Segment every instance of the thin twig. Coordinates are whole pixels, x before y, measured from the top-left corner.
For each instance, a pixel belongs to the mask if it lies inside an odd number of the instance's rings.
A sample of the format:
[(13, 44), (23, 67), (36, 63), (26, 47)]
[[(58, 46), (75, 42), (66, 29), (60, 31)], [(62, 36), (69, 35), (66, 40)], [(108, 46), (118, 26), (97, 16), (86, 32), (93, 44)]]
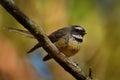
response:
[(92, 80), (93, 79), (92, 74), (92, 68), (89, 68), (89, 73), (88, 77)]
[(86, 76), (82, 70), (81, 72), (81, 69), (76, 64), (72, 62), (62, 54), (60, 54), (59, 50), (55, 47), (53, 43), (51, 43), (51, 42), (46, 35), (40, 26), (39, 26), (33, 21), (22, 12), (20, 10), (16, 5), (13, 0), (0, 0), (0, 3), (12, 16), (20, 23), (30, 32), (31, 32), (32, 35), (40, 42), (42, 46), (48, 53), (48, 54), (52, 55), (55, 60), (68, 72), (78, 80), (86, 80)]

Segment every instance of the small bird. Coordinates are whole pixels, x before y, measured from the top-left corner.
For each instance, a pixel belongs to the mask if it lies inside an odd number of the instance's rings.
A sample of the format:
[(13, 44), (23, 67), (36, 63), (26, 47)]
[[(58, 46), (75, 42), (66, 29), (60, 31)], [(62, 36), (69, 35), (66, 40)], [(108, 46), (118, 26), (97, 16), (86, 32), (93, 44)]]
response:
[[(59, 50), (59, 51), (64, 53), (66, 55), (64, 56), (70, 57), (76, 54), (80, 49), (81, 43), (83, 42), (83, 38), (86, 33), (85, 29), (83, 27), (76, 25), (72, 25), (72, 26), (59, 29), (56, 31), (50, 34), (48, 37), (55, 45)], [(30, 33), (26, 31), (13, 28), (9, 28), (9, 30), (20, 32), (23, 32), (28, 35), (32, 35)], [(42, 47), (40, 43), (37, 43), (33, 48), (28, 51), (28, 53), (30, 53), (38, 48)], [(43, 58), (43, 61), (46, 61), (52, 58), (52, 56), (50, 56), (49, 54), (47, 55)], [(31, 37), (33, 36), (28, 36)]]

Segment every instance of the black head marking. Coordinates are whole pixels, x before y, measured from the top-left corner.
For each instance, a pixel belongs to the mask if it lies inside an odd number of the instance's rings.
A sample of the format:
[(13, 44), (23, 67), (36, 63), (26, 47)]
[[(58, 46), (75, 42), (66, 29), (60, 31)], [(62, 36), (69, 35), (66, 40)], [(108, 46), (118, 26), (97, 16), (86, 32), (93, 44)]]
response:
[(83, 42), (83, 39), (74, 38), (75, 40), (79, 42)]
[(77, 25), (73, 25), (72, 27), (71, 25), (72, 29), (71, 34), (74, 34), (84, 36), (86, 33), (85, 29), (82, 27)]

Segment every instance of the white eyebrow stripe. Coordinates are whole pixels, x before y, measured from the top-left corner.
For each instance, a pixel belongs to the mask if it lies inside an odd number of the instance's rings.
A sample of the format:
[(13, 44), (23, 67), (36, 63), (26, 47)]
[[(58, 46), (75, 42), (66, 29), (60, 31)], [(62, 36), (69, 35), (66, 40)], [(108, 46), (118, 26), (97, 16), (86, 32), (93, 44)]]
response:
[(78, 39), (82, 39), (84, 38), (80, 35), (76, 35), (72, 34), (73, 37)]
[(80, 27), (75, 27), (75, 29), (82, 30), (84, 29)]

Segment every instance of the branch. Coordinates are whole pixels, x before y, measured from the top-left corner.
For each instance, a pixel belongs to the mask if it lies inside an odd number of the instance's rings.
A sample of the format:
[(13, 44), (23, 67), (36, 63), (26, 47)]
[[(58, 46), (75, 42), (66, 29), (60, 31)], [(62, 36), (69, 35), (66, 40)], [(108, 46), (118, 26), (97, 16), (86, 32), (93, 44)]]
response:
[(74, 77), (78, 80), (86, 80), (87, 78), (85, 74), (81, 70), (76, 64), (72, 62), (65, 56), (59, 52), (59, 51), (49, 39), (44, 32), (40, 26), (39, 26), (27, 16), (22, 12), (20, 10), (16, 5), (13, 0), (0, 0), (0, 3), (12, 16), (21, 24), (30, 32), (31, 32), (32, 35), (40, 42), (42, 46), (48, 53), (48, 54), (52, 55), (55, 60), (56, 61), (68, 72)]

